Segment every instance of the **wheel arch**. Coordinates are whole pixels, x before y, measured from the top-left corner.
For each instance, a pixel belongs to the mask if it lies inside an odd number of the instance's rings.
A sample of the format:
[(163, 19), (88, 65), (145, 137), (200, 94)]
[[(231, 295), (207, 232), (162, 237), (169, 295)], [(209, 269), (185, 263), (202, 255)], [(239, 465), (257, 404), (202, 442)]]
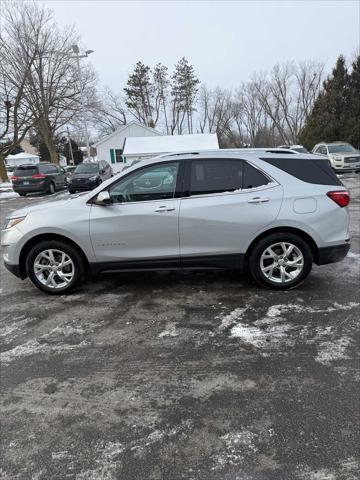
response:
[(247, 250), (245, 256), (245, 262), (248, 263), (249, 258), (252, 251), (256, 244), (262, 239), (273, 233), (281, 232), (292, 233), (297, 235), (305, 241), (306, 241), (311, 249), (313, 257), (315, 263), (318, 263), (319, 259), (319, 252), (318, 247), (315, 241), (309, 234), (302, 230), (298, 228), (294, 227), (284, 227), (278, 226), (280, 227), (275, 227), (265, 231), (260, 234), (252, 241)]
[(19, 260), (19, 265), (21, 277), (23, 280), (27, 277), (25, 265), (26, 263), (26, 259), (32, 247), (42, 241), (47, 241), (56, 240), (61, 241), (70, 245), (78, 252), (82, 259), (85, 271), (88, 271), (89, 262), (84, 252), (78, 244), (72, 240), (67, 237), (60, 234), (52, 233), (43, 233), (35, 236), (28, 240), (23, 246), (20, 253)]

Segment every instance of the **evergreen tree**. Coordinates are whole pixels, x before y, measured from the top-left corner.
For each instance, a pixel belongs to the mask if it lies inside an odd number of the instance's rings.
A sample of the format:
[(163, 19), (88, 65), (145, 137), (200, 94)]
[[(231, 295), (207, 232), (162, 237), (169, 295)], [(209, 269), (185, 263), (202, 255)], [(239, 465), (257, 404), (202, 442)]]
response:
[(329, 142), (339, 140), (345, 141), (346, 125), (348, 121), (349, 112), (347, 111), (348, 103), (348, 96), (349, 76), (344, 56), (339, 56), (335, 67), (332, 72), (332, 76), (323, 83), (323, 89), (316, 101), (315, 101), (313, 109), (307, 120), (306, 124), (299, 137), (300, 142), (310, 149), (317, 143), (321, 141)]
[(167, 134), (169, 133), (168, 129), (167, 108), (167, 102), (169, 82), (167, 73), (168, 69), (164, 64), (158, 63), (153, 70), (153, 82), (155, 93), (155, 106), (157, 117), (158, 117), (161, 110), (162, 110), (164, 116), (164, 120)]
[(178, 123), (178, 133), (181, 133), (181, 127), (185, 115), (187, 119), (188, 134), (193, 132), (193, 113), (195, 110), (195, 103), (198, 90), (199, 79), (195, 75), (193, 66), (183, 57), (175, 66), (175, 71), (172, 77), (172, 89), (173, 105), (176, 106), (177, 119)]
[(126, 105), (140, 123), (150, 126), (154, 126), (153, 117), (153, 111), (152, 102), (154, 94), (154, 88), (151, 79), (151, 71), (150, 67), (145, 65), (139, 61), (135, 66), (133, 73), (129, 75), (127, 85), (124, 89), (126, 96)]
[(345, 128), (345, 140), (353, 145), (355, 148), (360, 149), (360, 54), (352, 64), (352, 70), (349, 79), (347, 103), (347, 118)]

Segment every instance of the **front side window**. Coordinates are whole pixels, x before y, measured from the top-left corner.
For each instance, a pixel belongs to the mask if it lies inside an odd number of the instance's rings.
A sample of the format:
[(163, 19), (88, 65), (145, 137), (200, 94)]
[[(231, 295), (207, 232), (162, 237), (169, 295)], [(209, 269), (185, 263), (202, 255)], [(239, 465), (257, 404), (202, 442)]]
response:
[(243, 162), (240, 160), (234, 160), (221, 159), (217, 160), (201, 160), (193, 161), (191, 166), (190, 189), (190, 195), (200, 195), (218, 193), (237, 190), (242, 188), (242, 174)]
[(175, 194), (178, 172), (178, 162), (155, 165), (142, 169), (127, 176), (109, 188), (109, 193), (111, 198), (114, 203), (133, 202), (159, 200), (174, 198)]

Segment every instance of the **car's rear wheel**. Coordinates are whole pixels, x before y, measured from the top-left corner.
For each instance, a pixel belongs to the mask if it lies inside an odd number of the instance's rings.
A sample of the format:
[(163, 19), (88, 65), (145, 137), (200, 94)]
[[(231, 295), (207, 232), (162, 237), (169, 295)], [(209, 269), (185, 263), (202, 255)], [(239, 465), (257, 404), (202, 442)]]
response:
[(26, 196), (26, 193), (17, 193), (21, 196)]
[(72, 189), (68, 189), (69, 193), (72, 194), (76, 193), (76, 190)]
[(26, 260), (26, 271), (32, 283), (41, 290), (49, 294), (62, 294), (67, 293), (72, 290), (83, 276), (84, 268), (83, 261), (80, 255), (75, 248), (65, 242), (55, 240), (53, 241), (45, 241), (41, 242), (32, 248), (29, 253)]
[(251, 273), (255, 280), (263, 286), (275, 289), (290, 289), (299, 285), (309, 274), (312, 268), (313, 258), (310, 246), (299, 236), (289, 232), (278, 232), (270, 235), (260, 240), (251, 252), (249, 260), (249, 265)]
[(52, 182), (50, 182), (48, 190), (49, 195), (50, 194), (54, 194), (55, 192), (55, 184)]

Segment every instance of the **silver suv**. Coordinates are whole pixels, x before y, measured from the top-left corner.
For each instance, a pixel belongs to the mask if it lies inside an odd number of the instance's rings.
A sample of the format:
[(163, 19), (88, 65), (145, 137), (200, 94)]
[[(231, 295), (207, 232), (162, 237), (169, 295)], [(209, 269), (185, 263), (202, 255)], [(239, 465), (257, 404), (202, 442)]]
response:
[(342, 260), (350, 249), (348, 208), (350, 195), (322, 157), (310, 155), (219, 150), (215, 152), (195, 152), (145, 160), (100, 185), (94, 191), (73, 196), (58, 202), (46, 203), (16, 211), (7, 218), (2, 234), (2, 243), (5, 265), (13, 273), (22, 279), (29, 277), (35, 286), (50, 294), (62, 294), (71, 290), (85, 275), (119, 271), (154, 270), (237, 269), (248, 268), (257, 282), (263, 286), (279, 289), (293, 288), (302, 282), (310, 272), (313, 262), (319, 265)]
[(316, 145), (313, 149), (313, 153), (322, 155), (327, 158), (330, 162), (331, 166), (336, 173), (340, 173), (350, 171), (360, 171), (360, 152), (351, 145), (347, 143), (341, 142), (334, 142), (332, 143), (320, 143)]

